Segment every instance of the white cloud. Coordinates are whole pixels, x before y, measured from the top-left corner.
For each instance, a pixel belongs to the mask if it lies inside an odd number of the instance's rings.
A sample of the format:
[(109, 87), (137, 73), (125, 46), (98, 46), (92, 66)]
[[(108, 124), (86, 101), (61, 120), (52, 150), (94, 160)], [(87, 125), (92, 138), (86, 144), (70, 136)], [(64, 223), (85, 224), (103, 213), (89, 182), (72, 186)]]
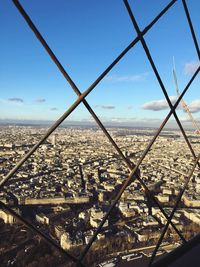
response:
[(199, 112), (200, 110), (200, 99), (199, 99), (192, 101), (188, 106), (190, 111), (193, 113)]
[(145, 80), (149, 73), (147, 72), (143, 73), (134, 75), (111, 75), (105, 78), (107, 81), (114, 82), (136, 82)]
[(7, 105), (15, 106), (19, 106), (24, 105), (24, 100), (22, 98), (14, 97), (12, 98), (4, 99), (0, 98), (0, 103)]
[(189, 75), (193, 75), (199, 66), (199, 62), (195, 61), (191, 61), (191, 62), (186, 63), (184, 67), (184, 70), (185, 74)]
[(112, 121), (110, 122), (124, 123), (129, 123), (127, 122), (131, 123), (135, 121), (137, 119), (134, 117), (130, 118), (118, 117), (114, 117), (108, 120)]
[[(164, 99), (160, 99), (162, 100), (156, 100), (143, 104), (142, 108), (146, 110), (158, 111), (168, 109), (169, 107), (169, 106), (166, 100)], [(177, 98), (176, 96), (171, 96), (169, 97), (173, 105), (176, 102)]]
[(37, 103), (42, 103), (46, 102), (46, 99), (42, 98), (39, 98), (34, 101)]
[[(148, 110), (156, 111), (165, 110), (169, 108), (167, 101), (164, 99), (160, 99), (162, 100), (156, 100), (149, 102), (145, 103), (142, 107), (143, 109)], [(200, 112), (200, 99), (197, 99), (195, 100), (188, 104), (189, 103), (186, 103), (191, 113), (195, 113)], [(175, 96), (171, 96), (169, 97), (173, 105), (174, 104), (176, 103), (177, 97)], [(178, 108), (180, 107), (186, 112), (181, 102), (180, 103), (178, 107)]]
[(115, 106), (111, 105), (95, 105), (96, 108), (109, 109), (115, 109)]
[(9, 98), (8, 101), (11, 102), (19, 103), (23, 103), (24, 101), (22, 98), (14, 97), (13, 98)]

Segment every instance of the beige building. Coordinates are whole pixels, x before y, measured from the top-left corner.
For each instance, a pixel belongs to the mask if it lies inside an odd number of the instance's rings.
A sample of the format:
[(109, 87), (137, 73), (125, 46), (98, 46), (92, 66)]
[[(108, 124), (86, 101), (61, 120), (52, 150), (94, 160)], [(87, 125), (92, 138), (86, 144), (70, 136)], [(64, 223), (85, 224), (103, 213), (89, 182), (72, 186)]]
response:
[(64, 250), (68, 250), (77, 247), (75, 248), (82, 246), (83, 244), (83, 240), (81, 239), (77, 239), (73, 240), (70, 238), (70, 234), (67, 232), (66, 232), (62, 234), (60, 240), (60, 245)]
[(13, 224), (17, 221), (16, 220), (12, 215), (5, 211), (0, 209), (0, 218), (3, 219), (4, 223), (9, 224)]

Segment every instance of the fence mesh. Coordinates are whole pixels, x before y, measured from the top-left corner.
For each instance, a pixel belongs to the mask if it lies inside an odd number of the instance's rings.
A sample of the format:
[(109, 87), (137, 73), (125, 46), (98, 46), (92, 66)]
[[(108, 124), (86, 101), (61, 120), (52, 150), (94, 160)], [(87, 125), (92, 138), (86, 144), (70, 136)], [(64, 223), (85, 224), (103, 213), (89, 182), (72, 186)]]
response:
[[(122, 185), (119, 191), (113, 200), (112, 204), (88, 243), (78, 257), (76, 257), (62, 248), (45, 234), (43, 233), (25, 219), (19, 215), (7, 205), (0, 201), (0, 205), (11, 214), (33, 231), (38, 234), (54, 247), (63, 253), (79, 266), (84, 266), (84, 259), (90, 248), (97, 237), (106, 221), (121, 197), (124, 191), (131, 182), (138, 180), (143, 188), (149, 195), (154, 204), (158, 207), (167, 221), (149, 262), (149, 266), (152, 266), (154, 259), (170, 224), (183, 243), (186, 243), (187, 241), (175, 225), (172, 220), (178, 206), (196, 167), (200, 167), (199, 162), (200, 154), (196, 155), (176, 112), (176, 110), (185, 93), (189, 90), (190, 86), (198, 75), (200, 69), (200, 65), (186, 86), (182, 91), (175, 104), (172, 104), (166, 89), (145, 40), (145, 36), (158, 21), (171, 9), (176, 5), (176, 2), (182, 2), (182, 7), (184, 11), (198, 57), (200, 60), (200, 52), (199, 47), (193, 26), (191, 17), (185, 0), (180, 1), (176, 0), (171, 1), (143, 30), (140, 29), (130, 6), (127, 0), (123, 1), (126, 9), (134, 28), (137, 33), (137, 36), (117, 57), (87, 89), (83, 92), (81, 92), (62, 65), (37, 28), (18, 0), (13, 0), (13, 3), (41, 44), (49, 55), (73, 90), (77, 95), (77, 99), (64, 113), (48, 130), (40, 140), (28, 152), (5, 177), (1, 180), (0, 186), (2, 190), (11, 177), (12, 178), (23, 164), (28, 160), (39, 147), (57, 128), (82, 102), (116, 151), (121, 159), (124, 161), (130, 171), (129, 175)], [(127, 53), (129, 50), (134, 49), (135, 45), (140, 42), (141, 42), (143, 49), (155, 75), (161, 90), (163, 93), (169, 106), (170, 110), (153, 137), (143, 152), (137, 163), (132, 164), (119, 147), (89, 104), (86, 100), (86, 98), (98, 84)], [(151, 192), (141, 176), (140, 170), (140, 166), (164, 127), (172, 115), (173, 115), (177, 124), (180, 129), (193, 158), (193, 167), (185, 181), (183, 188), (180, 191), (175, 204), (169, 216), (160, 203)]]

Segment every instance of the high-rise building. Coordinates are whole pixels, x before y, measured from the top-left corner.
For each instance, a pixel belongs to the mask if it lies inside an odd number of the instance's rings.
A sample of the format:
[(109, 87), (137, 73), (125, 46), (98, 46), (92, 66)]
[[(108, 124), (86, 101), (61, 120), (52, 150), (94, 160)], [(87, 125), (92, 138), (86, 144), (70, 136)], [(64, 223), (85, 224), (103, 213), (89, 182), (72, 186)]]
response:
[(53, 133), (51, 142), (53, 146), (56, 146), (57, 142), (57, 134), (54, 134)]

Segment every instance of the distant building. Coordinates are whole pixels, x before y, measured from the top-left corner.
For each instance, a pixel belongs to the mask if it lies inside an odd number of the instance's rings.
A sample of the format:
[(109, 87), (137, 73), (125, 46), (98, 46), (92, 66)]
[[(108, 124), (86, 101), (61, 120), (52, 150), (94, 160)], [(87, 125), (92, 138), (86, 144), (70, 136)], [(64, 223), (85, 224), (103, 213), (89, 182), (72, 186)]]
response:
[[(12, 215), (6, 211), (1, 209), (0, 210), (0, 217), (4, 222), (6, 224), (13, 224), (17, 222), (16, 218)], [(19, 213), (19, 210), (17, 210), (17, 213)]]
[(184, 210), (184, 213), (185, 217), (192, 221), (192, 222), (197, 224), (200, 225), (200, 214), (198, 209), (191, 209), (187, 210)]
[(200, 207), (200, 198), (199, 196), (187, 195), (188, 194), (184, 195), (182, 199), (183, 199), (184, 204), (188, 207)]
[(80, 239), (76, 239), (78, 238), (72, 240), (72, 238), (71, 238), (69, 233), (67, 232), (66, 232), (62, 234), (60, 240), (60, 245), (64, 250), (68, 250), (76, 247), (77, 248), (83, 245), (83, 241), (80, 237)]
[(57, 142), (57, 134), (54, 134), (53, 133), (51, 142), (53, 146), (56, 146)]
[(54, 228), (56, 237), (59, 239), (60, 239), (62, 235), (63, 235), (65, 231), (64, 227), (60, 225), (56, 225)]
[[(90, 223), (91, 226), (97, 228), (99, 224), (100, 224), (102, 220), (105, 215), (105, 212), (100, 208), (93, 207), (91, 210)], [(107, 219), (103, 226), (104, 227), (108, 227), (108, 221)]]
[(149, 227), (147, 227), (140, 230), (136, 232), (135, 233), (137, 237), (138, 241), (142, 242), (146, 242), (150, 240), (157, 240), (160, 236), (160, 230), (158, 229), (153, 229), (153, 227), (151, 226)]
[(36, 214), (35, 219), (36, 217), (36, 221), (42, 224), (46, 224), (49, 225), (50, 220), (49, 216), (42, 213), (38, 214)]

